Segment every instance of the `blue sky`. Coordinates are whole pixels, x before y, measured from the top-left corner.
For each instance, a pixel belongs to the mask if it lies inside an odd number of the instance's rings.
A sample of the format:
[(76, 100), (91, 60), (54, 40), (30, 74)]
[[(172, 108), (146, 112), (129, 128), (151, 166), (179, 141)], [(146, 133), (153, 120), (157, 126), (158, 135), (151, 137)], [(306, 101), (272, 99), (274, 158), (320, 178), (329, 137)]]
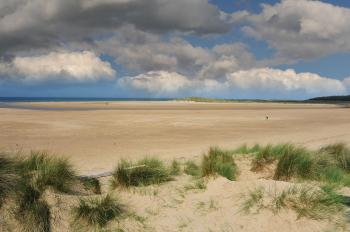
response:
[[(325, 95), (342, 95), (350, 93), (350, 2), (345, 0), (330, 1), (290, 0), (267, 0), (263, 1), (243, 0), (181, 0), (177, 1), (163, 0), (108, 0), (95, 1), (89, 0), (79, 1), (57, 0), (50, 1), (36, 0), (27, 0), (17, 4), (20, 0), (0, 3), (0, 96), (57, 97), (178, 97), (195, 96), (229, 98), (301, 99)], [(40, 4), (41, 9), (32, 7)]]

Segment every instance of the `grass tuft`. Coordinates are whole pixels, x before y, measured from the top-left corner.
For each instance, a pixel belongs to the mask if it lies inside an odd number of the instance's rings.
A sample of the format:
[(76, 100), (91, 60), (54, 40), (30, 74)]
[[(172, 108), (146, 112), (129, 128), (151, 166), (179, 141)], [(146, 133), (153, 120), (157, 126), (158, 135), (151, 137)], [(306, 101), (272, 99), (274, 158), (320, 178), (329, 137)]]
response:
[(41, 192), (40, 192), (31, 186), (23, 182), (20, 187), (20, 191), (18, 192), (16, 197), (17, 205), (16, 214), (16, 218), (22, 227), (22, 230), (26, 232), (50, 232), (50, 210), (48, 204), (43, 200), (41, 200)]
[(1, 207), (6, 198), (16, 189), (18, 181), (19, 181), (19, 177), (15, 171), (14, 169), (14, 165), (15, 165), (13, 160), (9, 158), (4, 155), (0, 154), (0, 207)]
[(284, 151), (278, 161), (276, 171), (275, 169), (274, 179), (281, 180), (288, 180), (292, 177), (306, 178), (310, 178), (313, 174), (313, 166), (312, 153), (304, 148), (300, 147), (289, 146), (287, 149), (283, 150)]
[(98, 179), (93, 177), (83, 177), (85, 178), (80, 178), (80, 180), (83, 185), (85, 189), (85, 190), (89, 190), (96, 194), (101, 194), (101, 188), (100, 183)]
[(119, 217), (124, 211), (123, 205), (119, 203), (117, 199), (112, 198), (109, 194), (104, 197), (100, 198), (80, 199), (79, 205), (73, 208), (74, 220), (76, 222), (80, 222), (84, 224), (89, 227), (96, 228), (101, 228), (105, 226), (110, 221)]
[(123, 160), (119, 163), (117, 167), (113, 173), (112, 187), (121, 186), (125, 187), (132, 186), (145, 186), (153, 184), (158, 184), (170, 180), (170, 173), (161, 160), (154, 158), (145, 158), (135, 163)]
[(243, 202), (242, 208), (243, 208), (245, 212), (249, 212), (255, 207), (257, 214), (261, 208), (270, 210), (276, 214), (283, 209), (289, 209), (294, 211), (297, 215), (298, 219), (305, 217), (317, 220), (332, 220), (333, 217), (338, 216), (344, 211), (343, 198), (335, 192), (332, 188), (328, 187), (319, 188), (307, 185), (303, 186), (293, 186), (281, 191), (267, 192), (263, 188), (259, 188), (252, 192), (250, 194), (247, 200)]
[(278, 145), (274, 145), (258, 146), (256, 153), (256, 154), (252, 162), (252, 170), (255, 171), (261, 171), (265, 166), (270, 164), (277, 160), (286, 153), (295, 148), (292, 144), (276, 144)]
[(175, 176), (180, 174), (181, 172), (181, 167), (179, 162), (175, 160), (173, 160), (170, 167), (170, 175)]
[(336, 143), (338, 144), (334, 144), (326, 146), (320, 149), (321, 152), (324, 152), (328, 154), (337, 162), (337, 166), (347, 172), (350, 172), (350, 150), (345, 144), (341, 143)]
[(243, 202), (242, 209), (245, 213), (250, 213), (252, 208), (255, 207), (256, 207), (256, 213), (258, 213), (263, 206), (264, 190), (264, 189), (260, 187), (261, 188), (257, 188), (253, 191), (250, 191), (249, 194), (248, 198)]
[(208, 176), (217, 174), (227, 178), (227, 179), (231, 180), (235, 180), (237, 173), (237, 168), (233, 158), (231, 152), (224, 151), (218, 148), (214, 147), (212, 147), (207, 155), (204, 155), (202, 159), (201, 170), (203, 176)]
[(233, 151), (234, 154), (248, 154), (255, 153), (261, 150), (262, 147), (258, 144), (253, 145), (255, 146), (250, 147), (245, 144), (244, 144), (240, 146), (234, 150)]
[(32, 152), (28, 158), (24, 158), (19, 164), (19, 168), (23, 175), (30, 178), (33, 182), (33, 186), (42, 191), (47, 187), (50, 186), (56, 190), (62, 192), (70, 192), (72, 185), (76, 179), (75, 171), (71, 165), (66, 159), (51, 157), (45, 152)]
[(193, 161), (187, 161), (185, 164), (184, 171), (186, 174), (197, 177), (200, 176), (201, 176), (201, 171), (199, 166)]

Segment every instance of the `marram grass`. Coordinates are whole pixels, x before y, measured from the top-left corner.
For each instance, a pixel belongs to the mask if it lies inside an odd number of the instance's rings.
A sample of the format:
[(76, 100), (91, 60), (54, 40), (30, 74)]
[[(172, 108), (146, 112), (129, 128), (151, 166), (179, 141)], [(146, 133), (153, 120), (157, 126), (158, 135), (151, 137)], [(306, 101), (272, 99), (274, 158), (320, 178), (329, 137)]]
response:
[(116, 168), (113, 173), (112, 187), (121, 186), (125, 187), (134, 186), (145, 186), (153, 184), (158, 184), (167, 181), (171, 179), (171, 174), (167, 167), (166, 167), (162, 161), (156, 158), (145, 158), (135, 163), (124, 160), (121, 161)]
[(227, 179), (231, 180), (235, 180), (235, 179), (237, 175), (237, 167), (235, 163), (231, 152), (225, 151), (220, 149), (216, 147), (212, 147), (207, 154), (202, 157), (201, 170), (202, 175), (205, 176), (209, 176), (217, 174), (227, 178)]
[(105, 195), (107, 196), (96, 198), (91, 198), (85, 199), (81, 198), (79, 201), (79, 204), (72, 209), (74, 217), (74, 221), (82, 224), (91, 228), (101, 228), (106, 226), (109, 221), (116, 219), (121, 216), (124, 211), (124, 207), (117, 199), (110, 196), (111, 195)]
[(70, 192), (72, 185), (76, 179), (75, 171), (71, 165), (66, 159), (53, 157), (44, 152), (32, 152), (30, 156), (26, 158), (19, 162), (19, 168), (22, 175), (27, 176), (32, 181), (34, 186), (42, 191), (43, 190), (50, 186), (54, 189), (60, 192)]

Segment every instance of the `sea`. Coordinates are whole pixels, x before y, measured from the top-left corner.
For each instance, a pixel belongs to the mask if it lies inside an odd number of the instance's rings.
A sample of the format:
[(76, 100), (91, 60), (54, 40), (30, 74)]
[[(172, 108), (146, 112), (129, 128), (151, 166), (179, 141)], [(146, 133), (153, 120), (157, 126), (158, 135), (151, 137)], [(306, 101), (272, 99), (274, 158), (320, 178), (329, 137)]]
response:
[(0, 97), (0, 102), (52, 102), (94, 102), (99, 101), (103, 102), (108, 101), (160, 101), (168, 101), (175, 100), (172, 98), (96, 98), (76, 97)]

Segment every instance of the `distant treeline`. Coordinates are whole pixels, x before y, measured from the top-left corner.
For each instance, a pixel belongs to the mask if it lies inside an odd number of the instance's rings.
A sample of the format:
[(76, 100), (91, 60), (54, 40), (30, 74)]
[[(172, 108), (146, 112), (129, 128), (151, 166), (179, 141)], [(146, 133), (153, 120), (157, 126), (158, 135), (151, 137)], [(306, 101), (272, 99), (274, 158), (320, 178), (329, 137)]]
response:
[(318, 97), (309, 99), (309, 101), (350, 101), (350, 95), (346, 95), (348, 96), (332, 96)]
[(176, 100), (181, 101), (203, 102), (229, 103), (236, 102), (258, 102), (267, 103), (271, 102), (278, 103), (318, 103), (331, 102), (338, 103), (350, 101), (350, 95), (346, 96), (332, 96), (318, 97), (305, 100), (280, 100), (276, 99), (272, 100), (258, 99), (223, 99), (213, 98), (193, 97), (189, 97), (176, 99)]

